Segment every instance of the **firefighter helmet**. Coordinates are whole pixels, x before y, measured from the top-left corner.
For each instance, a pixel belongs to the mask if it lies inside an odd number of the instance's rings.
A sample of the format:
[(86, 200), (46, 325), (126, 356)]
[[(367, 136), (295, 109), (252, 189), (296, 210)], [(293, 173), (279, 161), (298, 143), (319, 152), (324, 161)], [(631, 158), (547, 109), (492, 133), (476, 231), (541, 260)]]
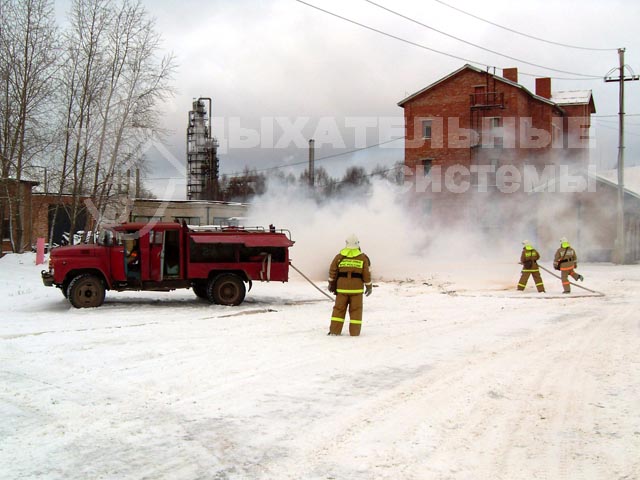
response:
[(359, 241), (356, 235), (355, 234), (351, 234), (346, 240), (346, 247), (354, 249), (359, 248)]

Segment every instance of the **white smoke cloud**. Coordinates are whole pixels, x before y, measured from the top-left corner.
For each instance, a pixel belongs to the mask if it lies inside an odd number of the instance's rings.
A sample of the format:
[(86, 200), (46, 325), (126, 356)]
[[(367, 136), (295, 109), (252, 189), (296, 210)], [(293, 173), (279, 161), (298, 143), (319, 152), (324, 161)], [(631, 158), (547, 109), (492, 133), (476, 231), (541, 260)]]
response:
[(248, 215), (247, 225), (274, 225), (290, 230), (296, 243), (291, 251), (292, 263), (316, 281), (326, 281), (330, 262), (344, 245), (344, 241), (352, 232), (359, 237), (362, 250), (371, 258), (374, 281), (399, 281), (412, 280), (441, 286), (451, 284), (453, 289), (514, 289), (520, 273), (519, 260), (523, 239), (529, 239), (542, 255), (541, 263), (549, 268), (561, 237), (567, 236), (583, 261), (590, 255), (600, 254), (609, 234), (598, 219), (604, 211), (615, 211), (615, 204), (605, 205), (608, 200), (615, 201), (615, 196), (602, 191), (575, 193), (518, 191), (512, 194), (495, 192), (464, 192), (464, 202), (454, 203), (461, 198), (452, 193), (444, 210), (442, 201), (434, 202), (434, 210), (430, 216), (424, 211), (424, 197), (414, 195), (412, 185), (397, 186), (376, 178), (367, 194), (360, 190), (330, 198), (317, 200), (306, 187), (276, 184), (272, 179), (266, 194), (254, 201)]
[[(291, 251), (292, 263), (316, 281), (327, 280), (329, 263), (344, 245), (345, 238), (353, 232), (359, 237), (362, 250), (371, 258), (374, 281), (398, 281), (413, 280), (438, 285), (453, 283), (458, 287), (513, 288), (519, 272), (518, 260), (521, 246), (519, 238), (513, 238), (506, 242), (488, 238), (485, 234), (460, 224), (454, 226), (438, 225), (419, 215), (411, 205), (411, 196), (406, 187), (399, 187), (384, 181), (374, 181), (368, 195), (358, 192), (319, 202), (311, 196), (306, 188), (271, 184), (266, 194), (254, 201), (248, 215), (247, 225), (270, 224), (290, 230), (296, 243)], [(504, 243), (510, 243), (513, 248), (503, 249)]]

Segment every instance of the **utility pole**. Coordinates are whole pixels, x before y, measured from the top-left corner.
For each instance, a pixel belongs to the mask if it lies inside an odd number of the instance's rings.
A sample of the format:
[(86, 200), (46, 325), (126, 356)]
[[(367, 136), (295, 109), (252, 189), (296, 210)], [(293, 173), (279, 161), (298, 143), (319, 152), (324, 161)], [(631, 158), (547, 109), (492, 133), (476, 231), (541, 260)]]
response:
[(310, 139), (309, 142), (309, 186), (313, 188), (315, 184), (315, 169), (314, 164), (315, 158), (314, 139)]
[(618, 159), (617, 163), (618, 173), (617, 204), (617, 236), (614, 251), (614, 263), (625, 264), (627, 260), (625, 240), (624, 197), (624, 113), (624, 81), (640, 81), (640, 76), (634, 75), (632, 71), (630, 76), (625, 77), (625, 65), (624, 60), (625, 48), (618, 48), (619, 60), (619, 77), (613, 77), (609, 75), (617, 69), (612, 69), (605, 77), (605, 82), (619, 82), (619, 126)]

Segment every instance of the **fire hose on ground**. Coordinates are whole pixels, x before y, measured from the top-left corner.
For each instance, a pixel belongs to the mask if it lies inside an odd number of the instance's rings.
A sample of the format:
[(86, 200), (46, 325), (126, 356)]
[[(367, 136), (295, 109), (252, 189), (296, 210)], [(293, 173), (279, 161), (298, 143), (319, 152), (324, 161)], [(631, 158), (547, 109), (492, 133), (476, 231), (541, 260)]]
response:
[[(577, 287), (592, 293), (596, 294), (596, 296), (605, 296), (605, 294), (588, 288), (573, 282), (569, 281), (570, 284)], [(560, 276), (556, 274), (552, 271), (546, 268), (539, 264), (538, 263), (538, 267), (553, 276), (561, 280), (562, 280), (561, 276)]]
[(290, 262), (290, 266), (296, 271), (306, 280), (312, 285), (328, 299), (332, 302), (334, 302), (334, 298), (333, 298), (325, 292), (322, 290), (310, 279), (302, 272), (291, 263)]
[[(321, 293), (329, 300), (333, 303), (334, 299), (331, 296), (322, 290), (310, 279), (301, 271), (290, 262), (290, 266), (304, 278), (308, 282), (316, 289)], [(601, 292), (593, 290), (578, 284), (570, 281), (569, 283), (574, 286), (582, 289), (591, 293), (595, 294), (595, 296), (605, 296), (605, 294)], [(563, 279), (552, 271), (538, 264), (539, 268), (543, 270), (553, 276), (561, 280)]]

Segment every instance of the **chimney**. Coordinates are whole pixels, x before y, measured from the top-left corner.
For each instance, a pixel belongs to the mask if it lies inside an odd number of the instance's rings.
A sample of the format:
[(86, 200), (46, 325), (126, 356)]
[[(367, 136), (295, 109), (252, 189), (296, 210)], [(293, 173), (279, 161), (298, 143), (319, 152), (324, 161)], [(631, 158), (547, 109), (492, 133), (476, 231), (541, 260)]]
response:
[(503, 78), (504, 78), (515, 83), (518, 83), (518, 69), (516, 68), (504, 68), (503, 71)]
[(551, 98), (551, 78), (536, 78), (535, 87), (536, 95), (549, 99)]

